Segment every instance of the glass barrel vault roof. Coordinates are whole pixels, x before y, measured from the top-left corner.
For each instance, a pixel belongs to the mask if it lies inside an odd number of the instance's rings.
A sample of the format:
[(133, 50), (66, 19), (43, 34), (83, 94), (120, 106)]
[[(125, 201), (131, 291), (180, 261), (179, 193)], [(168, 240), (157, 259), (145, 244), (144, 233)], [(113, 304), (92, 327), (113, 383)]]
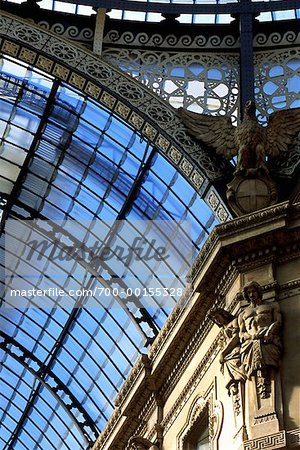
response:
[[(215, 216), (200, 196), (163, 156), (124, 122), (104, 107), (64, 83), (9, 57), (3, 56), (1, 60), (0, 97), (0, 134), (1, 138), (0, 167), (0, 185), (2, 194), (12, 193), (14, 200), (8, 216), (15, 221), (9, 221), (5, 232), (20, 249), (25, 245), (26, 223), (23, 219), (35, 219), (44, 234), (44, 219), (58, 221), (58, 233), (67, 233), (73, 243), (78, 241), (88, 243), (95, 239), (94, 223), (100, 220), (106, 223), (117, 220), (138, 221), (144, 219), (169, 223), (165, 237), (173, 259), (171, 264), (166, 263), (164, 268), (165, 280), (158, 277), (155, 261), (142, 263), (145, 276), (142, 282), (134, 279), (134, 270), (118, 265), (114, 269), (120, 287), (132, 287), (133, 280), (139, 288), (172, 288), (175, 279), (178, 287), (183, 288), (184, 258), (179, 255), (171, 238), (175, 225), (188, 221), (191, 225), (191, 258), (197, 252), (216, 222)], [(93, 308), (74, 308), (71, 304), (57, 308), (61, 299), (58, 294), (49, 295), (45, 308), (32, 307), (36, 298), (29, 293), (21, 306), (9, 307), (9, 301), (4, 302), (0, 310), (1, 391), (0, 396), (0, 449), (66, 449), (73, 450), (90, 447), (112, 413), (114, 400), (122, 384), (140, 353), (151, 343), (176, 301), (177, 297), (171, 297), (171, 303), (163, 307), (154, 293), (145, 303), (142, 294), (128, 301), (109, 295), (104, 304), (97, 298), (85, 298), (84, 301), (93, 300)], [(104, 267), (101, 277), (96, 276), (92, 269), (74, 258), (63, 263), (51, 260), (50, 256), (44, 255), (37, 265), (30, 266), (33, 281), (23, 280), (25, 290), (37, 286), (56, 286), (64, 290), (113, 286), (113, 276)], [(7, 283), (2, 278), (0, 287), (3, 299), (7, 289), (15, 287), (15, 278), (21, 258), (12, 258), (13, 263), (6, 275)], [(110, 242), (118, 237), (112, 235), (111, 227), (102, 228), (101, 242)], [(1, 250), (1, 267), (4, 268), (4, 242), (2, 233)], [(21, 220), (24, 227), (24, 236), (17, 232)], [(142, 236), (148, 232), (140, 227), (137, 232)]]

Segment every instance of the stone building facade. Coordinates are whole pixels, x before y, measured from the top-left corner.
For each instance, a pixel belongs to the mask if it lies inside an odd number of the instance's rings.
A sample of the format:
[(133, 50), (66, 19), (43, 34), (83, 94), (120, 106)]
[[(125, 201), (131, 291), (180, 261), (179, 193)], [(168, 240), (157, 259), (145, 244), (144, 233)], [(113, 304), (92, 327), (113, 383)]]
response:
[(154, 449), (175, 450), (283, 449), (300, 447), (300, 396), (299, 377), (300, 357), (298, 349), (299, 336), (300, 254), (300, 204), (285, 202), (231, 221), (215, 228), (195, 262), (188, 276), (188, 283), (184, 297), (167, 321), (147, 356), (142, 356), (125, 383), (117, 399), (115, 412), (93, 449)]

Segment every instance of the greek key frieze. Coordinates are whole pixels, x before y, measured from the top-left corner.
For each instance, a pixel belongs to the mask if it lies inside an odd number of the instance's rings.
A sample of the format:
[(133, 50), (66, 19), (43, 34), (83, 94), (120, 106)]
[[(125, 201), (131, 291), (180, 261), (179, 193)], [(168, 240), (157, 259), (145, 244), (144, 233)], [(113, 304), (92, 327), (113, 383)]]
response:
[(244, 442), (244, 450), (258, 450), (269, 449), (271, 450), (284, 447), (286, 444), (286, 440), (285, 431), (280, 431), (280, 432), (265, 436)]

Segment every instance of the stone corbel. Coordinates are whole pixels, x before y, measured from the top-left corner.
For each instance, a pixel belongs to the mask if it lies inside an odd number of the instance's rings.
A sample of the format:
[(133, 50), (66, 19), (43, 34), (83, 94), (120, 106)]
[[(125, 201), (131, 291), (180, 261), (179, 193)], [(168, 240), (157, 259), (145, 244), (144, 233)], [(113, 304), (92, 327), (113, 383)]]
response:
[(159, 448), (149, 440), (140, 436), (132, 436), (129, 440), (128, 442), (129, 450), (159, 450)]

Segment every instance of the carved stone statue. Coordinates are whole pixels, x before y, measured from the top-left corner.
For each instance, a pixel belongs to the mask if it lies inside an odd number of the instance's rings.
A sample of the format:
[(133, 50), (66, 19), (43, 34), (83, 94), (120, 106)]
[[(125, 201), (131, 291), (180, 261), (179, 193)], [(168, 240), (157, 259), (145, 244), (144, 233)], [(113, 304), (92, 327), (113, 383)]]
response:
[(280, 334), (281, 322), (281, 316), (278, 303), (273, 301), (269, 303), (263, 302), (261, 287), (257, 282), (253, 281), (244, 287), (243, 292), (244, 297), (250, 304), (240, 312), (237, 317), (232, 316), (230, 313), (221, 308), (210, 309), (209, 316), (217, 325), (223, 329), (223, 333), (221, 339), (221, 347), (222, 349), (220, 358), (221, 370), (226, 378), (226, 387), (233, 396), (236, 392), (238, 383), (255, 376), (259, 394), (263, 398), (267, 398), (270, 392), (270, 369), (278, 367), (281, 355), (281, 338)]
[(238, 319), (240, 331), (241, 351), (241, 358), (247, 378), (257, 373), (259, 377), (265, 377), (269, 368), (278, 366), (281, 354), (281, 340), (280, 335), (281, 319), (281, 315), (279, 311), (279, 306), (277, 302), (267, 303), (263, 302), (261, 288), (259, 284), (254, 281), (244, 287), (243, 292), (244, 298), (250, 302), (250, 305), (240, 313)]
[(226, 381), (226, 386), (229, 391), (236, 391), (236, 383), (240, 381), (245, 381), (246, 378), (244, 372), (241, 362), (238, 320), (227, 311), (221, 308), (214, 308), (209, 311), (209, 318), (220, 327), (221, 327), (223, 331), (220, 342), (222, 350), (220, 356), (221, 370), (225, 377)]
[(253, 281), (244, 286), (242, 293), (248, 305), (240, 304), (238, 313), (234, 316), (222, 308), (214, 308), (209, 311), (208, 317), (222, 329), (219, 335), (220, 359), (221, 371), (225, 377), (225, 384), (231, 399), (233, 410), (234, 424), (240, 439), (244, 442), (257, 436), (263, 436), (265, 432), (265, 422), (269, 422), (266, 427), (273, 432), (278, 432), (280, 426), (278, 414), (278, 405), (282, 405), (280, 372), (275, 370), (279, 366), (281, 355), (281, 317), (279, 305), (276, 301), (263, 301), (262, 289), (258, 282)]
[(269, 116), (267, 127), (263, 127), (257, 122), (255, 102), (247, 101), (245, 106), (243, 122), (236, 127), (232, 125), (231, 117), (200, 114), (179, 108), (179, 113), (190, 134), (205, 144), (215, 149), (216, 153), (230, 159), (237, 155), (237, 162), (235, 172), (235, 176), (228, 185), (227, 198), (232, 209), (238, 216), (261, 209), (276, 203), (277, 199), (277, 189), (276, 184), (270, 176), (267, 164), (267, 157), (275, 158), (288, 151), (289, 146), (300, 129), (300, 108), (276, 111)]
[(242, 172), (246, 176), (249, 172), (253, 174), (258, 171), (268, 173), (268, 169), (266, 165), (266, 155), (277, 157), (282, 152), (286, 152), (294, 137), (300, 130), (300, 108), (276, 111), (269, 116), (268, 127), (263, 127), (257, 123), (255, 102), (248, 100), (245, 105), (243, 122), (235, 128), (232, 124), (231, 117), (225, 116), (212, 116), (193, 112), (180, 108), (179, 113), (183, 121), (190, 133), (200, 141), (214, 148), (217, 153), (229, 159), (238, 154), (238, 159), (235, 174)]

